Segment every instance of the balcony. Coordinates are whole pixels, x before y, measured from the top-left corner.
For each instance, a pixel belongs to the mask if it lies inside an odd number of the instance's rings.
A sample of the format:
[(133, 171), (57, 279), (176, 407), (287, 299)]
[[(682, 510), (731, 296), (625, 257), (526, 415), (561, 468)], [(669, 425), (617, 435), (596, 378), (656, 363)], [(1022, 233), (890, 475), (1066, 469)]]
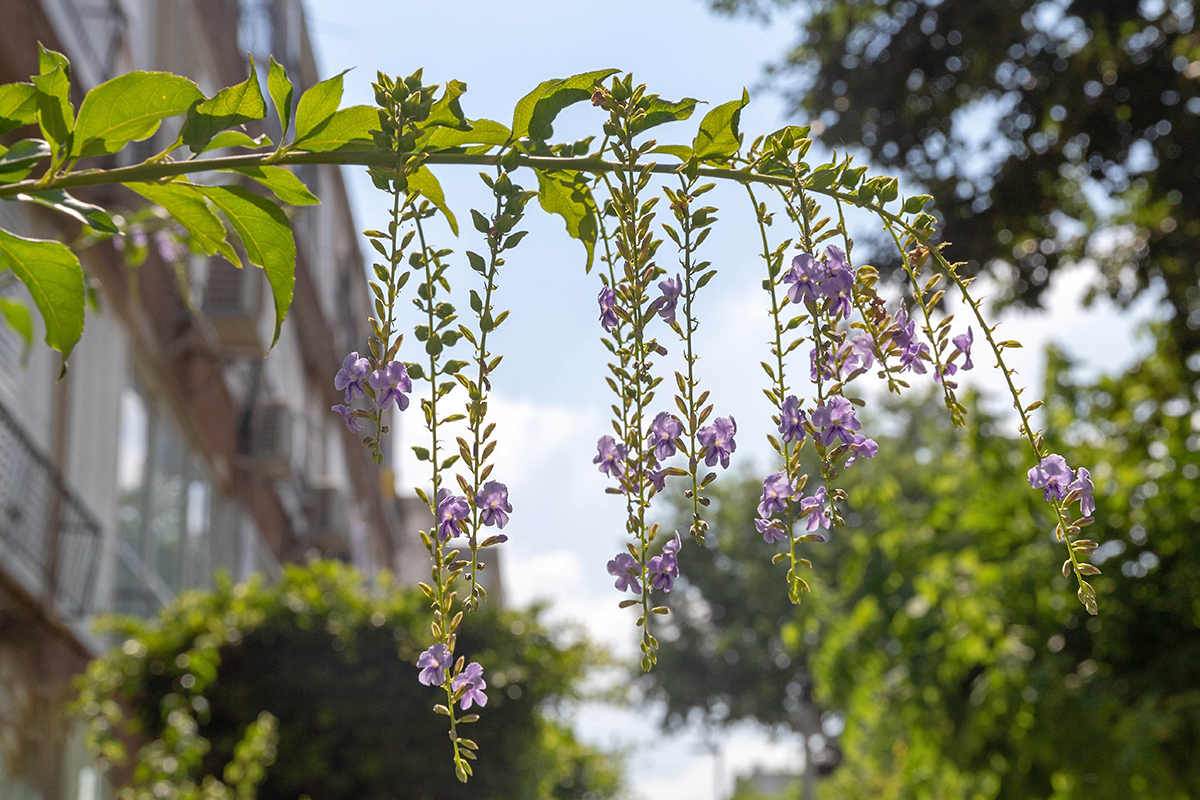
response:
[(91, 608), (93, 589), (101, 544), (101, 531), (98, 523), (85, 506), (66, 485), (61, 475), (4, 407), (0, 404), (0, 572), (35, 598), (40, 598), (55, 615), (76, 621), (87, 616)]

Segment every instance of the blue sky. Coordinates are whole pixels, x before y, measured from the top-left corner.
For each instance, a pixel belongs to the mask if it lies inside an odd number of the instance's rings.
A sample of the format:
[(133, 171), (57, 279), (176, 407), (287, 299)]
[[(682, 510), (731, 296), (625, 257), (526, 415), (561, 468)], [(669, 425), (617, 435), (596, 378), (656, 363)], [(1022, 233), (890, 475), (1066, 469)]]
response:
[[(308, 0), (309, 23), (324, 75), (356, 66), (346, 77), (345, 103), (372, 103), (370, 84), (377, 70), (396, 75), (424, 67), (426, 81), (464, 80), (470, 88), (462, 103), (468, 116), (509, 123), (516, 101), (543, 80), (609, 67), (626, 69), (666, 98), (690, 96), (716, 104), (739, 97), (745, 85), (754, 99), (743, 115), (742, 128), (752, 137), (790, 122), (779, 99), (755, 88), (766, 62), (782, 54), (794, 38), (793, 24), (783, 21), (771, 26), (710, 16), (701, 0), (446, 2), (433, 3)], [(495, 339), (506, 359), (495, 377), (491, 412), (498, 423), (497, 478), (509, 484), (515, 509), (502, 568), (510, 603), (549, 597), (553, 617), (576, 620), (623, 655), (634, 654), (633, 615), (622, 611), (603, 565), (622, 545), (620, 503), (603, 493), (605, 482), (591, 462), (596, 440), (607, 431), (606, 351), (599, 344), (596, 301), (598, 277), (584, 274), (581, 247), (566, 236), (560, 221), (531, 206), (526, 226), (531, 232), (504, 268), (498, 302), (513, 313)], [(766, 439), (771, 411), (760, 391), (769, 326), (760, 286), (762, 265), (743, 193), (713, 192), (722, 219), (705, 250), (720, 272), (701, 297), (701, 374), (721, 416), (732, 414), (739, 420), (737, 462), (760, 473), (769, 463)], [(635, 794), (662, 800), (712, 798), (714, 759), (699, 747), (700, 731), (664, 740), (657, 732), (655, 709), (612, 711), (586, 707), (575, 716), (580, 734), (601, 744), (632, 744), (631, 775)], [(1043, 346), (1052, 339), (1092, 365), (1121, 366), (1139, 352), (1129, 333), (1153, 306), (1148, 301), (1123, 318), (1103, 304), (1088, 312), (1077, 307), (1088, 274), (1083, 269), (1059, 282), (1046, 315), (1016, 315), (1007, 320), (1002, 336), (1026, 343), (1015, 364), (1029, 386), (1038, 386)], [(795, 741), (776, 740), (749, 726), (716, 737), (724, 749), (724, 783), (755, 765), (794, 766), (799, 762)], [(463, 222), (472, 204), (486, 209), (489, 197), (470, 167), (439, 171), (447, 198)], [(384, 202), (361, 170), (347, 170), (351, 196), (361, 229), (384, 227)], [(556, 138), (565, 142), (596, 131), (601, 117), (589, 104), (580, 104), (555, 123)], [(403, 454), (424, 432), (410, 414), (400, 423), (400, 474), (409, 483), (422, 483), (417, 462)], [(702, 111), (691, 121), (660, 129), (659, 141), (689, 142)], [(445, 231), (438, 244), (457, 251), (483, 246), (467, 224), (459, 241)], [(971, 382), (985, 390), (999, 390), (1000, 378), (980, 369)], [(533, 174), (521, 174), (517, 181), (536, 188)], [(664, 248), (658, 260), (669, 269), (672, 256)]]

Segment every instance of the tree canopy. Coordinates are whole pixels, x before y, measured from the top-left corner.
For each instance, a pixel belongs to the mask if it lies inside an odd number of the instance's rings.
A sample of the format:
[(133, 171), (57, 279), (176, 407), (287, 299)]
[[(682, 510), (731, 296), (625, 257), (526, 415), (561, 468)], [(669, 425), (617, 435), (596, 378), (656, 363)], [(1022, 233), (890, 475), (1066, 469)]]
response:
[[(1182, 360), (1200, 350), (1200, 273), (1193, 244), (1200, 232), (1200, 154), (1188, 144), (1200, 137), (1200, 41), (1192, 0), (815, 0), (799, 12), (801, 30), (796, 45), (771, 68), (772, 79), (803, 120), (819, 120), (812, 133), (831, 148), (862, 147), (881, 168), (903, 170), (938, 198), (944, 236), (972, 269), (991, 268), (1016, 302), (1037, 306), (1061, 269), (1088, 259), (1100, 267), (1094, 290), (1127, 304), (1160, 281), (1172, 313), (1169, 353)], [(709, 0), (717, 11), (766, 16), (796, 0)], [(880, 261), (895, 260), (882, 251)]]
[[(667, 702), (669, 725), (699, 711), (716, 723), (748, 718), (796, 729), (807, 680), (830, 733), (844, 726), (838, 742), (846, 759), (822, 789), (826, 797), (1181, 798), (1200, 795), (1200, 593), (1200, 544), (1193, 532), (1200, 517), (1200, 442), (1178, 363), (1159, 353), (1126, 377), (1079, 381), (1061, 355), (1051, 354), (1046, 439), (1075, 464), (1091, 466), (1098, 506), (1089, 536), (1102, 543), (1093, 560), (1106, 572), (1094, 584), (1105, 614), (1091, 618), (1065, 598), (1063, 577), (1048, 578), (1033, 567), (1058, 547), (1048, 530), (1040, 495), (1017, 478), (1025, 467), (1013, 443), (990, 435), (994, 422), (976, 408), (963, 435), (956, 437), (941, 418), (910, 402), (895, 409), (896, 435), (879, 439), (879, 456), (846, 472), (850, 527), (834, 531), (830, 543), (811, 546), (813, 591), (801, 606), (792, 608), (777, 593), (752, 521), (761, 486), (755, 480), (717, 490), (712, 536), (683, 561), (670, 624), (659, 631), (661, 669), (643, 679)], [(905, 466), (915, 453), (921, 468)]]

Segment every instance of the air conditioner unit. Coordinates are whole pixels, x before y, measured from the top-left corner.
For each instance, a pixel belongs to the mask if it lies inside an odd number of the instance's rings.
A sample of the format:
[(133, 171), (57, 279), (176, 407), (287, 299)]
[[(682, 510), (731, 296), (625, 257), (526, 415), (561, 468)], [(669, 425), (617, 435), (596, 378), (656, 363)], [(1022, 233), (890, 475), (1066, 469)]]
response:
[(250, 446), (250, 454), (255, 464), (255, 470), (264, 477), (283, 481), (293, 476), (294, 419), (292, 410), (282, 399), (268, 398), (259, 403), (254, 413)]
[(312, 489), (309, 496), (309, 531), (305, 542), (306, 546), (320, 550), (323, 555), (333, 557), (346, 557), (350, 556), (349, 514), (348, 503), (345, 491), (341, 487), (330, 485), (319, 485)]
[(257, 269), (238, 268), (222, 258), (215, 257), (208, 260), (208, 273), (202, 300), (202, 309), (223, 349), (234, 354), (261, 358), (265, 352), (260, 332), (260, 318), (263, 302), (263, 277)]

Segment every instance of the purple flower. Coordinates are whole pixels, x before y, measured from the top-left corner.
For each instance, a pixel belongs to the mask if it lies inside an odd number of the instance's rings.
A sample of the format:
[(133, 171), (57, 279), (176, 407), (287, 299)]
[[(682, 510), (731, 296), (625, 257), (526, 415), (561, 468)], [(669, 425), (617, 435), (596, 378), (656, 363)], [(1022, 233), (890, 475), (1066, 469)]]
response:
[(640, 568), (636, 560), (628, 552), (623, 552), (616, 555), (614, 559), (609, 561), (607, 565), (607, 573), (617, 578), (614, 586), (620, 591), (632, 590), (636, 594), (640, 594), (642, 590), (639, 582)]
[[(935, 369), (935, 373), (934, 378), (935, 382), (940, 382), (945, 378), (953, 376), (958, 370), (958, 366), (952, 362), (947, 362), (939, 368)], [(946, 384), (952, 388), (954, 388), (958, 385), (954, 382)]]
[(369, 378), (370, 386), (377, 391), (376, 402), (379, 408), (386, 408), (394, 399), (401, 411), (406, 410), (409, 404), (409, 398), (403, 393), (412, 391), (412, 384), (406, 368), (401, 362), (391, 361), (381, 370), (375, 370)]
[(722, 468), (728, 468), (730, 455), (737, 448), (733, 437), (736, 433), (736, 424), (735, 419), (731, 416), (727, 418), (715, 418), (713, 425), (700, 429), (697, 433), (697, 439), (704, 448), (706, 466), (715, 466), (719, 458)]
[(675, 581), (679, 576), (677, 557), (674, 552), (667, 552), (665, 547), (662, 555), (651, 558), (647, 565), (650, 575), (652, 587), (669, 593), (672, 589)]
[(444, 644), (438, 643), (431, 646), (419, 656), (416, 666), (421, 669), (419, 680), (423, 685), (440, 685), (444, 683), (446, 676), (446, 672), (451, 666), (452, 656)]
[(837, 317), (849, 317), (852, 307), (851, 298), (855, 275), (847, 263), (845, 254), (840, 248), (831, 245), (826, 250), (826, 265), (825, 274), (820, 285), (821, 294), (832, 301), (830, 313)]
[(475, 499), (476, 505), (481, 511), (480, 521), (486, 526), (496, 525), (500, 530), (507, 524), (512, 507), (508, 500), (508, 488), (503, 484), (496, 481), (489, 481), (483, 485), (482, 489), (478, 492)]
[(971, 370), (973, 366), (970, 353), (971, 347), (973, 343), (973, 330), (968, 326), (967, 333), (953, 337), (951, 341), (955, 346), (957, 350), (965, 354), (965, 362), (962, 367), (963, 370)]
[(345, 390), (345, 403), (350, 404), (356, 397), (365, 397), (366, 393), (362, 383), (370, 370), (370, 362), (365, 358), (360, 358), (358, 352), (352, 352), (344, 359), (342, 367), (335, 376), (334, 384), (336, 390)]
[(783, 525), (779, 520), (773, 519), (756, 519), (755, 524), (757, 531), (762, 534), (765, 542), (771, 544), (789, 538)]
[(793, 258), (791, 269), (782, 277), (782, 282), (786, 284), (792, 284), (788, 291), (788, 298), (795, 303), (805, 303), (816, 302), (820, 296), (820, 283), (823, 276), (823, 272), (818, 262), (810, 254), (802, 253)]
[(155, 245), (160, 258), (167, 264), (173, 263), (186, 255), (186, 249), (180, 245), (174, 236), (170, 233), (164, 230), (159, 230), (153, 234)]
[(667, 541), (663, 546), (663, 554), (669, 553), (675, 555), (678, 553), (682, 545), (681, 537), (677, 529), (672, 539)]
[(795, 487), (783, 470), (769, 475), (764, 479), (762, 497), (757, 508), (758, 515), (763, 518), (768, 518), (777, 513), (786, 512), (788, 503), (795, 494)]
[(924, 343), (912, 342), (902, 350), (900, 358), (901, 372), (910, 370), (918, 374), (926, 374), (926, 368), (923, 362), (923, 356), (928, 354), (928, 346)]
[(656, 458), (661, 461), (675, 454), (676, 450), (676, 442), (683, 432), (683, 426), (681, 422), (668, 412), (659, 412), (652, 423), (649, 440), (649, 446), (654, 449)]
[(438, 534), (440, 541), (444, 542), (460, 535), (459, 521), (466, 519), (470, 513), (470, 507), (465, 497), (453, 495), (449, 489), (443, 488), (437, 493), (435, 515), (438, 528)]
[(894, 326), (891, 332), (893, 340), (899, 348), (904, 349), (910, 345), (915, 335), (915, 322), (909, 320), (905, 306), (901, 306), (895, 315)]
[(824, 503), (826, 496), (826, 487), (822, 485), (817, 488), (813, 496), (804, 498), (800, 501), (800, 513), (808, 517), (806, 524), (806, 530), (813, 531), (819, 527), (829, 529), (831, 520), (824, 510)]
[(863, 331), (851, 339), (851, 351), (861, 359), (861, 369), (868, 370), (873, 366), (875, 358), (875, 344), (871, 336)]
[(463, 711), (470, 709), (473, 704), (478, 704), (481, 708), (487, 705), (487, 698), (483, 691), (487, 685), (484, 679), (481, 665), (477, 662), (471, 662), (459, 675), (455, 676), (452, 682), (452, 689), (456, 692), (465, 687), (466, 689), (460, 700), (460, 706)]
[(340, 404), (332, 405), (330, 409), (337, 412), (342, 415), (348, 429), (352, 432), (361, 432), (365, 430), (354, 415), (355, 411), (352, 407)]
[(608, 286), (604, 286), (599, 292), (598, 299), (600, 310), (600, 322), (605, 330), (610, 331), (617, 326), (618, 320), (615, 310), (616, 295), (614, 289)]
[(865, 436), (860, 434), (856, 434), (849, 446), (851, 454), (846, 463), (847, 468), (860, 458), (871, 459), (877, 455), (878, 450), (878, 446), (875, 440), (870, 439)]
[(669, 278), (657, 284), (663, 295), (656, 302), (659, 315), (669, 324), (674, 324), (676, 320), (676, 311), (678, 299), (682, 290), (682, 282), (678, 274), (674, 279)]
[(654, 488), (656, 492), (660, 492), (664, 491), (666, 474), (665, 470), (650, 470), (648, 473), (648, 478), (651, 484)]
[(1037, 466), (1028, 471), (1028, 479), (1032, 488), (1044, 488), (1044, 498), (1048, 503), (1052, 500), (1062, 500), (1069, 491), (1068, 486), (1074, 479), (1073, 473), (1062, 456), (1053, 454), (1042, 459)]
[(816, 433), (815, 438), (827, 448), (836, 437), (846, 444), (852, 444), (854, 440), (853, 432), (861, 429), (861, 423), (857, 420), (853, 406), (845, 397), (835, 396), (829, 400), (828, 404), (817, 408), (812, 415), (812, 425), (822, 429)]
[(783, 441), (788, 442), (794, 439), (798, 441), (803, 439), (805, 434), (804, 426), (807, 421), (804, 413), (800, 408), (800, 402), (796, 396), (792, 395), (786, 398), (781, 409), (780, 422), (778, 429), (782, 436)]
[(602, 436), (598, 442), (598, 453), (592, 462), (600, 465), (601, 472), (612, 477), (620, 477), (625, 472), (624, 461), (626, 457), (626, 449), (624, 445), (617, 444), (612, 436)]
[(1096, 508), (1093, 495), (1094, 485), (1090, 478), (1090, 473), (1086, 468), (1080, 467), (1076, 472), (1076, 479), (1068, 485), (1068, 490), (1080, 492), (1080, 508), (1083, 516), (1091, 516)]

